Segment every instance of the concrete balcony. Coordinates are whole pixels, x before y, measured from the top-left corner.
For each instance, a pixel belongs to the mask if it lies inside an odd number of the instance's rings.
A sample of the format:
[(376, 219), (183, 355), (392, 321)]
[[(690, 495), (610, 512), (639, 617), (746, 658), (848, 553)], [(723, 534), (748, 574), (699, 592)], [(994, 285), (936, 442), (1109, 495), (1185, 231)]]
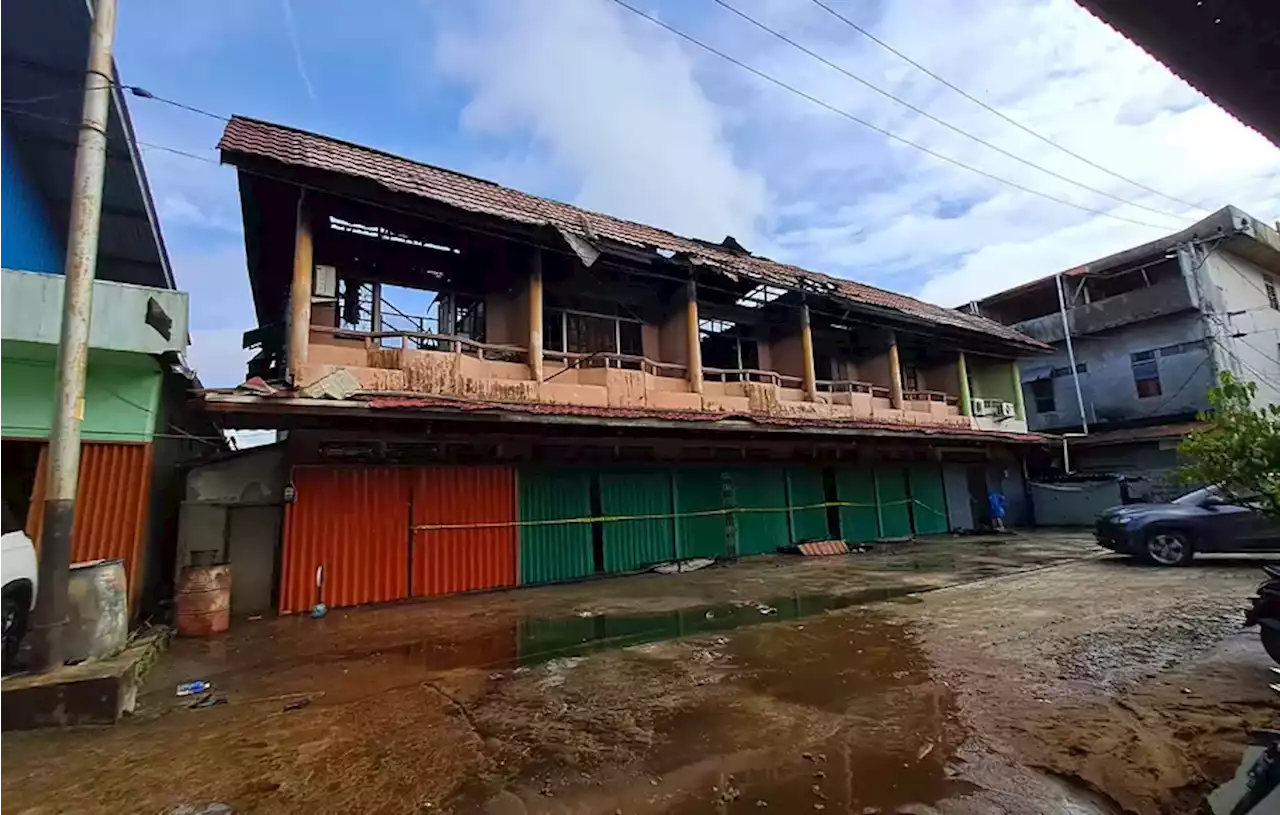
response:
[[(168, 352), (183, 353), (187, 347), (188, 327), (188, 295), (184, 292), (99, 280), (94, 281), (90, 334), (90, 348), (158, 355)], [(0, 333), (5, 340), (54, 345), (59, 344), (65, 283), (64, 276), (4, 269), (0, 271)]]
[[(1138, 322), (1181, 312), (1195, 307), (1191, 294), (1184, 280), (1181, 278), (1134, 290), (1086, 305), (1079, 305), (1067, 310), (1067, 321), (1073, 336), (1081, 336), (1103, 331)], [(1059, 311), (1015, 324), (1014, 328), (1029, 336), (1050, 344), (1064, 341), (1062, 318)]]
[(893, 407), (889, 388), (875, 383), (850, 381), (819, 381), (816, 400), (807, 399), (801, 378), (773, 371), (705, 368), (701, 394), (694, 391), (685, 364), (620, 354), (582, 354), (545, 351), (542, 382), (533, 381), (524, 347), (481, 343), (465, 338), (423, 334), (398, 347), (382, 347), (383, 335), (313, 327), (307, 362), (297, 373), (297, 384), (304, 386), (340, 368), (348, 370), (367, 392), (430, 395), (495, 402), (532, 403), (763, 416), (816, 420), (864, 420), (892, 424), (974, 430), (975, 421), (961, 413), (957, 397), (938, 391), (906, 391), (901, 409)]

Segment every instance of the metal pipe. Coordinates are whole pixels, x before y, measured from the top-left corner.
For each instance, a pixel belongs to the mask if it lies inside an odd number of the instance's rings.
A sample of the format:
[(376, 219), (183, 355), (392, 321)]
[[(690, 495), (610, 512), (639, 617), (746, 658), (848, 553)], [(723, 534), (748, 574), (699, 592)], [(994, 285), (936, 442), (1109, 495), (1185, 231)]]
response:
[(1076, 360), (1074, 352), (1069, 323), (1067, 315), (1062, 279), (1060, 272), (1055, 278), (1066, 347), (1073, 378), (1083, 433), (1088, 434), (1088, 424)]
[(115, 80), (112, 51), (116, 20), (116, 0), (97, 0), (91, 28), (82, 117), (75, 160), (65, 268), (65, 279), (53, 421), (50, 434), (48, 486), (44, 503), (37, 600), (31, 628), (35, 670), (46, 671), (62, 666), (64, 659), (62, 636), (66, 620), (67, 588), (77, 488), (93, 289), (98, 249), (112, 84)]

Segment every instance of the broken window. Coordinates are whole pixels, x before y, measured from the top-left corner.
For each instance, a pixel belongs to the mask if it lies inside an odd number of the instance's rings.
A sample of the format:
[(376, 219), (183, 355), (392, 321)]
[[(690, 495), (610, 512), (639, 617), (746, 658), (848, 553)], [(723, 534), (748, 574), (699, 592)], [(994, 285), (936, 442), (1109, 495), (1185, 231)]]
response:
[(637, 320), (580, 312), (560, 310), (547, 310), (544, 319), (544, 346), (547, 350), (583, 354), (596, 354), (607, 353), (643, 356), (642, 323)]
[(1158, 363), (1155, 357), (1155, 351), (1148, 351), (1131, 354), (1131, 362), (1137, 394), (1139, 398), (1146, 398), (1160, 396), (1162, 392), (1158, 368)]
[(1033, 380), (1029, 384), (1037, 414), (1051, 413), (1056, 411), (1054, 380), (1051, 378)]
[(735, 371), (759, 369), (759, 352), (756, 340), (749, 336), (749, 329), (724, 319), (711, 318), (699, 320), (701, 357), (704, 366), (734, 372), (724, 375), (724, 381), (741, 381), (744, 377)]
[(919, 373), (918, 369), (915, 365), (905, 363), (901, 365), (901, 377), (904, 391), (919, 391)]

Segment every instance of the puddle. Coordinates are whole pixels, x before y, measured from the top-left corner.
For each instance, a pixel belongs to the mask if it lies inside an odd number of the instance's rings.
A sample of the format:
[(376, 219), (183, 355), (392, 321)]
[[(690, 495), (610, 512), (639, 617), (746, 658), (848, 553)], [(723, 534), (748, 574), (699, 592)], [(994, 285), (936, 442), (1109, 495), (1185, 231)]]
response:
[[(473, 668), (496, 670), (520, 666), (529, 667), (555, 659), (580, 656), (694, 635), (724, 632), (765, 623), (800, 619), (865, 604), (903, 599), (911, 594), (934, 588), (926, 585), (893, 585), (845, 594), (815, 594), (773, 598), (769, 600), (697, 606), (653, 614), (588, 614), (541, 618), (521, 618), (502, 626), (487, 625), (483, 634), (463, 639), (435, 638), (386, 649), (383, 653), (394, 653), (430, 670)], [(347, 654), (347, 658), (359, 658), (368, 654)]]
[[(912, 804), (923, 806), (971, 792), (974, 786), (955, 777), (952, 764), (965, 735), (957, 720), (951, 691), (931, 678), (928, 661), (910, 630), (869, 609), (866, 613), (824, 619), (778, 636), (765, 629), (736, 639), (727, 649), (739, 677), (735, 680), (756, 696), (757, 723), (748, 729), (737, 710), (699, 710), (694, 715), (674, 717), (663, 728), (663, 740), (650, 768), (657, 772), (673, 770), (673, 764), (694, 759), (698, 750), (716, 759), (712, 775), (696, 788), (700, 791), (667, 811), (675, 813), (770, 811), (893, 812)], [(793, 734), (787, 738), (780, 729), (773, 738), (755, 728), (779, 729), (778, 720), (788, 722)], [(796, 738), (795, 730), (817, 732), (815, 738)]]
[(518, 661), (525, 666), (541, 663), (555, 658), (570, 657), (694, 635), (724, 632), (765, 623), (805, 618), (860, 605), (897, 599), (930, 588), (926, 586), (894, 585), (844, 595), (816, 594), (774, 598), (762, 602), (732, 603), (693, 607), (655, 614), (604, 614), (580, 617), (525, 619), (520, 624)]

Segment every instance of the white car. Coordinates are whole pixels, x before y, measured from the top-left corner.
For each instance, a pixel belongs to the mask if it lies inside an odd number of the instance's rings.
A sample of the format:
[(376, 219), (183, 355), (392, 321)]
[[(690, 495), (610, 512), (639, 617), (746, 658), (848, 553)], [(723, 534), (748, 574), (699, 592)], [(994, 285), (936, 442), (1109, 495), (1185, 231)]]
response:
[(38, 568), (34, 545), (6, 503), (3, 507), (3, 547), (0, 562), (3, 590), (3, 670), (6, 674), (12, 669), (22, 640), (26, 632), (29, 615), (35, 604)]

